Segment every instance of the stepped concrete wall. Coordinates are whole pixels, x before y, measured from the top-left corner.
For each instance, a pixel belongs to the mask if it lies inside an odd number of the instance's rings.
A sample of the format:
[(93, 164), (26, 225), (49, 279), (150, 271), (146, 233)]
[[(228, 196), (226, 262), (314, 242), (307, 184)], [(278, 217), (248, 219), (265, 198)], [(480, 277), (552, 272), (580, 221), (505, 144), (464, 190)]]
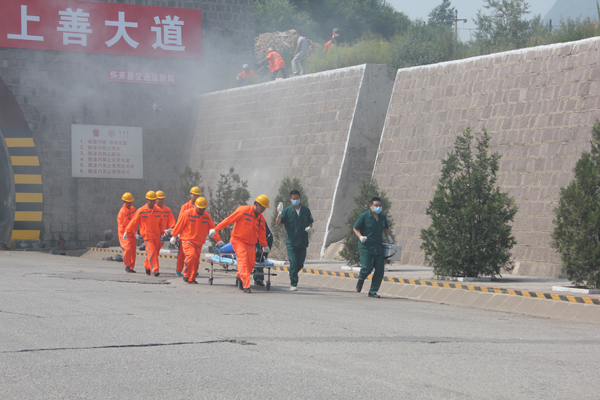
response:
[(274, 200), (283, 177), (300, 178), (310, 200), (310, 205), (315, 221), (314, 231), (308, 251), (309, 257), (318, 257), (327, 245), (343, 238), (345, 234), (344, 222), (353, 207), (353, 200), (360, 181), (371, 176), (392, 87), (385, 65), (364, 65), (314, 74), (202, 95), (199, 100), (196, 128), (190, 144), (187, 159), (191, 168), (201, 171), (204, 187), (215, 188), (220, 175), (233, 167), (243, 180), (247, 180), (252, 198), (265, 193), (271, 200), (271, 208), (265, 215), (268, 221), (275, 210)]
[(492, 136), (492, 150), (502, 155), (498, 180), (498, 185), (516, 199), (519, 209), (512, 230), (518, 243), (513, 252), (517, 274), (553, 277), (560, 276), (560, 257), (549, 245), (553, 228), (553, 210), (557, 205), (560, 189), (573, 179), (572, 169), (584, 150), (589, 151), (592, 125), (600, 115), (600, 39), (594, 38), (577, 42), (546, 46), (439, 64), (398, 70), (375, 169), (374, 176), (392, 199), (393, 207), (390, 211), (396, 222), (397, 242), (403, 245), (403, 264), (423, 265), (424, 260), (419, 231), (431, 222), (424, 212), (433, 196), (440, 175), (441, 161), (453, 145), (456, 136), (468, 126), (476, 133), (485, 127)]

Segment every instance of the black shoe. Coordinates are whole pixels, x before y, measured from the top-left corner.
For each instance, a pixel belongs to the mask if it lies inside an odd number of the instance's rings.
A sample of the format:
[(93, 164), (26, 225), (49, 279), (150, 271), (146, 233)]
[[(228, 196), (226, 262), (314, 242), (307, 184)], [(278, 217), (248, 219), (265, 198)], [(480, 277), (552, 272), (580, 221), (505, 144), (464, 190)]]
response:
[(136, 271), (127, 266), (126, 265), (125, 270), (126, 272), (131, 273), (136, 273)]
[(146, 269), (146, 273), (147, 275), (151, 275), (151, 271), (148, 269)]
[(243, 290), (243, 286), (242, 282), (240, 278), (236, 277), (236, 286), (237, 286), (239, 290)]
[(183, 281), (186, 282), (188, 282), (188, 278), (187, 277), (183, 277)]
[(156, 277), (157, 277), (161, 274), (158, 272), (157, 272), (153, 275)]
[(194, 284), (198, 284), (198, 283), (195, 279), (194, 281), (190, 281), (187, 283)]
[(251, 289), (249, 288), (247, 288), (242, 290), (244, 291), (242, 292), (247, 293), (251, 293)]
[(263, 280), (256, 280), (255, 283), (255, 285), (263, 287), (264, 286), (266, 285), (264, 284)]
[(376, 298), (380, 298), (380, 296), (376, 294), (373, 294), (369, 292), (368, 295), (368, 297)]
[(357, 284), (356, 285), (356, 291), (360, 293), (362, 289), (364, 282), (364, 280), (358, 280)]

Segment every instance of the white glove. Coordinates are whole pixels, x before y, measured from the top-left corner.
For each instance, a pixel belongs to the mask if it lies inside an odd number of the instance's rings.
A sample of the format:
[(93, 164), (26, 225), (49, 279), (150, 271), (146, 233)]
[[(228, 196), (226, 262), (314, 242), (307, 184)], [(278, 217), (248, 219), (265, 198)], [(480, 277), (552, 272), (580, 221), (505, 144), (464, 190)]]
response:
[(284, 203), (280, 202), (277, 207), (277, 211), (279, 215), (282, 213), (283, 209), (283, 204)]
[(221, 247), (225, 245), (225, 243), (221, 240), (216, 243), (216, 247), (220, 248)]
[(366, 242), (367, 238), (366, 236), (361, 236), (360, 239), (361, 242), (364, 243)]
[(177, 241), (177, 237), (173, 236), (172, 238), (171, 236), (170, 242), (172, 245), (176, 245)]
[(264, 253), (268, 253), (270, 250), (271, 249), (267, 246), (265, 246), (264, 248), (263, 246), (263, 251)]
[(214, 229), (210, 229), (209, 233), (209, 237), (213, 238), (212, 237), (216, 234), (216, 232)]
[(387, 241), (389, 244), (393, 244), (394, 242), (392, 237), (390, 236), (392, 235), (388, 235), (387, 237)]
[(127, 232), (125, 232), (123, 236), (123, 239), (126, 240), (127, 238)]
[(311, 229), (311, 227), (309, 226), (305, 228), (305, 232), (309, 232)]
[(170, 236), (173, 230), (174, 229), (168, 228), (170, 229), (166, 229), (164, 232), (165, 236)]

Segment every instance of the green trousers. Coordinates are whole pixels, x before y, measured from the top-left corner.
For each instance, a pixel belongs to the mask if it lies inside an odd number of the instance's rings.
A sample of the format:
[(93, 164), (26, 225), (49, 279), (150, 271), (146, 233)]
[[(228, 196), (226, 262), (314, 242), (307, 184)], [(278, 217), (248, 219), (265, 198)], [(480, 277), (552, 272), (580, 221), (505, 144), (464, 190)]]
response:
[(264, 280), (264, 276), (263, 273), (264, 271), (262, 267), (255, 267), (254, 269), (255, 275), (253, 275), (253, 279), (256, 283), (257, 280)]
[(304, 266), (304, 262), (306, 258), (306, 247), (302, 248), (295, 248), (287, 244), (287, 250), (289, 261), (290, 261), (289, 274), (291, 286), (296, 287), (298, 283), (298, 273), (302, 270)]
[(373, 274), (372, 281), (370, 288), (369, 293), (373, 294), (377, 294), (381, 284), (384, 274), (384, 259), (383, 254), (376, 255), (368, 254), (364, 254), (360, 253), (361, 264), (361, 268), (358, 279), (362, 281), (366, 279), (373, 269), (375, 270)]

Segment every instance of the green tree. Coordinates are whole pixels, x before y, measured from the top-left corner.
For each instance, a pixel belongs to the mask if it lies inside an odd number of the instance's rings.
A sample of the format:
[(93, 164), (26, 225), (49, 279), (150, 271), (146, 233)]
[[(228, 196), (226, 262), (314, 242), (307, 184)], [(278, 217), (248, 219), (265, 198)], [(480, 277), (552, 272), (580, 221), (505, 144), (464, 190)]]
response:
[(490, 10), (491, 14), (483, 14), (481, 10), (478, 11), (475, 21), (477, 28), (475, 32), (475, 43), (484, 53), (490, 50), (499, 51), (521, 48), (525, 46), (530, 36), (533, 34), (531, 21), (525, 19), (526, 14), (530, 13), (529, 8), (529, 4), (524, 0), (485, 0), (484, 8)]
[[(360, 266), (360, 254), (358, 246), (358, 239), (353, 231), (353, 227), (359, 215), (363, 213), (369, 209), (371, 197), (379, 197), (382, 201), (382, 212), (386, 215), (391, 236), (395, 239), (393, 231), (394, 222), (392, 217), (388, 212), (391, 208), (391, 202), (387, 196), (386, 192), (380, 189), (376, 179), (368, 179), (361, 182), (358, 196), (354, 198), (355, 207), (348, 217), (347, 221), (348, 231), (343, 241), (343, 247), (339, 255), (351, 266)], [(384, 232), (382, 239), (386, 242)]]
[[(192, 170), (189, 166), (186, 166), (183, 172), (179, 174), (178, 180), (175, 188), (171, 188), (172, 195), (166, 192), (167, 199), (173, 206), (170, 207), (176, 219), (178, 218), (178, 213), (181, 205), (182, 205), (190, 200), (190, 189), (195, 186), (199, 187), (204, 196), (204, 188), (202, 185), (201, 187), (202, 179), (200, 172), (196, 170)], [(173, 198), (170, 201), (169, 197)]]
[(454, 148), (442, 162), (443, 167), (437, 188), (425, 213), (431, 218), (431, 225), (426, 229), (421, 229), (422, 249), (425, 253), (425, 260), (433, 269), (434, 274), (441, 276), (471, 277), (500, 275), (501, 269), (512, 270), (511, 249), (517, 243), (511, 233), (511, 224), (517, 212), (515, 200), (496, 187), (497, 173), (501, 156), (497, 153), (488, 155), (490, 137), (484, 128), (482, 136), (476, 139), (477, 154), (473, 155), (471, 129), (467, 128), (455, 139)]
[(280, 31), (286, 31), (292, 29), (296, 29), (303, 33), (312, 32), (316, 26), (315, 22), (313, 21), (308, 13), (304, 11), (299, 11), (295, 5), (291, 4), (289, 0), (255, 0), (254, 5), (255, 31), (257, 35), (261, 33)]
[[(301, 200), (301, 204), (309, 208), (309, 200), (299, 178), (290, 179), (288, 176), (281, 181), (278, 193), (274, 201), (271, 206), (276, 208), (279, 203), (282, 202), (285, 209), (286, 208), (292, 205), (289, 193), (293, 190), (297, 190), (300, 192)], [(273, 258), (283, 259), (287, 259), (287, 251), (285, 243), (286, 239), (286, 231), (284, 225), (278, 226), (276, 224), (277, 212), (274, 212), (271, 219), (269, 226), (273, 235)], [(309, 236), (313, 233), (311, 232)]]
[(600, 122), (596, 121), (592, 130), (591, 153), (583, 152), (574, 169), (575, 178), (568, 186), (561, 189), (559, 204), (555, 211), (554, 228), (551, 245), (559, 252), (562, 263), (562, 272), (575, 284), (595, 288), (600, 287)]
[(454, 23), (455, 13), (455, 8), (451, 6), (450, 0), (442, 0), (442, 3), (432, 9), (428, 16), (431, 23), (435, 25), (445, 25), (451, 27)]
[[(242, 181), (237, 173), (231, 167), (227, 174), (221, 174), (215, 190), (209, 187), (209, 212), (216, 224), (217, 224), (233, 213), (238, 206), (246, 205), (250, 197), (250, 193), (247, 188), (247, 181)], [(229, 242), (232, 230), (232, 226), (230, 226), (219, 232), (221, 237), (224, 242)]]

